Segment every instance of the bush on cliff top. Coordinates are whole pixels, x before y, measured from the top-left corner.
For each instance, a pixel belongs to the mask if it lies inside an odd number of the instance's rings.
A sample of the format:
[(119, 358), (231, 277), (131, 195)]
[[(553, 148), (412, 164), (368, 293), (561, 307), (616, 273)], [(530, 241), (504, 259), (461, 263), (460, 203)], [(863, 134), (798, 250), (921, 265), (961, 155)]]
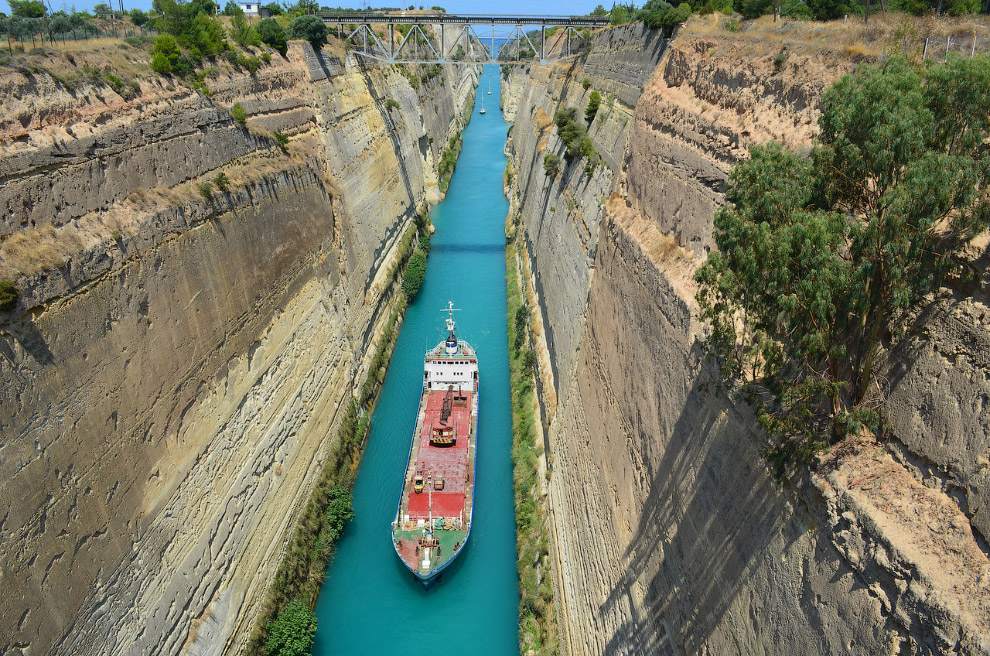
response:
[(287, 36), (285, 30), (275, 19), (269, 18), (261, 20), (257, 27), (257, 30), (262, 42), (278, 50), (283, 57), (287, 54)]
[(325, 24), (321, 19), (316, 16), (310, 15), (298, 16), (293, 20), (290, 26), (290, 37), (294, 39), (302, 39), (310, 42), (315, 49), (318, 50), (327, 43), (327, 29)]
[(990, 130), (986, 99), (990, 93), (990, 58), (952, 59), (946, 64), (918, 68), (895, 56), (880, 67), (864, 67), (842, 78), (823, 97), (819, 136), (809, 158), (787, 151), (777, 143), (758, 147), (730, 172), (729, 204), (716, 215), (714, 236), (717, 248), (696, 274), (701, 315), (712, 327), (705, 346), (727, 380), (752, 404), (761, 425), (777, 444), (766, 455), (779, 474), (794, 458), (806, 460), (831, 440), (859, 431), (864, 424), (879, 436), (883, 431), (885, 380), (877, 371), (880, 351), (896, 342), (908, 329), (908, 308), (951, 276), (964, 275), (959, 251), (972, 237), (990, 227), (990, 157), (985, 146)]

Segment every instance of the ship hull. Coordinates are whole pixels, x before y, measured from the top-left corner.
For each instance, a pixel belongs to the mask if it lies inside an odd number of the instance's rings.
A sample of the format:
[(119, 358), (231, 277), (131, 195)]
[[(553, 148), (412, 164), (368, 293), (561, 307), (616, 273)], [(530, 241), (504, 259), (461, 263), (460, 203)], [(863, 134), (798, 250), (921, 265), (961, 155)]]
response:
[[(403, 565), (427, 588), (435, 584), (465, 548), (471, 533), (475, 492), (474, 484), (477, 458), (479, 388), (476, 372), (468, 391), (461, 389), (454, 391), (424, 387), (411, 440), (404, 481), (392, 527), (392, 538), (395, 551)], [(444, 416), (444, 402), (450, 405), (445, 424), (439, 420)], [(417, 477), (421, 477), (422, 489), (416, 490)], [(453, 443), (446, 443), (449, 434), (456, 436)]]

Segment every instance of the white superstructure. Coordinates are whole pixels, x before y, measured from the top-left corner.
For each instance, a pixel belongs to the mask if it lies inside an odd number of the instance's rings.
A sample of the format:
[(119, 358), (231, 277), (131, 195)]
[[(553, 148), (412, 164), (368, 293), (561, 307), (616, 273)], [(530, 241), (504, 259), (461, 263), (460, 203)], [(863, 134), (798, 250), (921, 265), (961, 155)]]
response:
[(449, 389), (452, 385), (457, 392), (477, 392), (478, 376), (478, 365), (475, 351), (466, 341), (458, 340), (455, 334), (455, 323), (453, 319), (454, 305), (450, 302), (447, 311), (446, 327), (448, 331), (448, 338), (426, 353), (424, 367), (424, 389)]

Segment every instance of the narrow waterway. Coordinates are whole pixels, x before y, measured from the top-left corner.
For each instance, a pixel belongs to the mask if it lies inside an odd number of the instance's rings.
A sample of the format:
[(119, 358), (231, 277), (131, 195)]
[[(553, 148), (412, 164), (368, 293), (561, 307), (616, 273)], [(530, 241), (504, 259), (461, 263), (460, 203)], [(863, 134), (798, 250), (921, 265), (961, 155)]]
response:
[[(414, 303), (408, 308), (380, 397), (372, 417), (372, 428), (354, 488), (355, 519), (346, 529), (315, 607), (319, 625), (313, 654), (338, 656), (410, 653), (507, 655), (518, 651), (516, 551), (510, 451), (511, 442), (504, 248), (504, 223), (508, 206), (502, 190), (503, 150), (508, 127), (499, 111), (500, 83), (497, 66), (486, 66), (478, 90), (474, 113), (464, 133), (463, 148), (445, 200), (431, 213), (436, 229), (425, 282)], [(442, 310), (450, 298), (455, 303), (458, 336), (470, 342), (478, 352), (480, 369), (480, 409), (474, 523), (468, 546), (433, 588), (427, 592), (399, 561), (392, 546), (390, 528), (400, 491), (422, 384), (424, 352), (444, 337)], [(482, 97), (488, 113), (480, 115)]]

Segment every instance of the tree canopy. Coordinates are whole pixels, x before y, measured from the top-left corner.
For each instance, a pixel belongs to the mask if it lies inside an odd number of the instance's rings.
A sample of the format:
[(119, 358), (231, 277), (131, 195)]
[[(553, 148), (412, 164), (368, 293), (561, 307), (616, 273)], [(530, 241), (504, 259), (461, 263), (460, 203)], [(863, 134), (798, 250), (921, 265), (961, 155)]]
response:
[(257, 26), (257, 30), (262, 42), (278, 50), (284, 56), (287, 50), (287, 35), (281, 25), (274, 18), (267, 18), (260, 21)]
[(294, 18), (290, 26), (290, 37), (294, 39), (302, 39), (310, 42), (316, 50), (319, 48), (327, 43), (327, 29), (325, 24), (319, 17), (311, 15), (305, 15)]
[(958, 250), (971, 238), (990, 226), (990, 198), (987, 190), (990, 162), (983, 143), (990, 133), (985, 101), (990, 95), (990, 60), (984, 57), (919, 68), (896, 56), (880, 67), (865, 66), (840, 80), (824, 95), (819, 136), (809, 157), (800, 156), (772, 143), (751, 149), (751, 158), (737, 165), (730, 174), (729, 204), (715, 216), (715, 250), (696, 274), (701, 315), (711, 325), (707, 351), (720, 365), (724, 379), (741, 388), (767, 432), (780, 441), (768, 455), (779, 464), (796, 455), (805, 459), (826, 443), (866, 424), (874, 431), (883, 431), (883, 380), (877, 372), (880, 351), (905, 333), (906, 310), (960, 269)]

